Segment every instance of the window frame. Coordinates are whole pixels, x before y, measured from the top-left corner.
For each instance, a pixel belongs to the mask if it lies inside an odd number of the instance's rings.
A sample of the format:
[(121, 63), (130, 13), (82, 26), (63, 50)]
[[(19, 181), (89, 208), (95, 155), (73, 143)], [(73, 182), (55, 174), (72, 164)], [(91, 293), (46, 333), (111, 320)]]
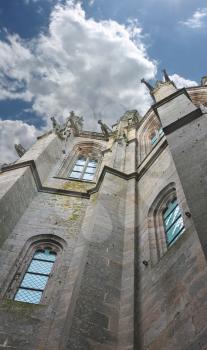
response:
[[(96, 157), (92, 155), (85, 155), (80, 153), (76, 158), (70, 170), (69, 171), (68, 178), (73, 180), (80, 181), (84, 181), (93, 182), (96, 177), (98, 166), (99, 161), (98, 161), (97, 157)], [(85, 163), (84, 165), (80, 165), (76, 164), (79, 160), (83, 159), (84, 157), (85, 159)], [(93, 177), (90, 181), (90, 179), (84, 179), (84, 177), (86, 174), (91, 175), (89, 174), (93, 175)], [(87, 172), (87, 168), (91, 168), (95, 169), (95, 172), (93, 173), (89, 173)], [(76, 177), (71, 176), (72, 173), (80, 173), (80, 177), (76, 178)], [(96, 161), (96, 165), (95, 167), (89, 166), (89, 163), (94, 161), (95, 163)], [(77, 170), (75, 170), (73, 169), (77, 166), (79, 166), (83, 167), (81, 171)]]
[[(105, 148), (104, 145), (93, 141), (82, 141), (84, 142), (79, 142), (74, 145), (64, 157), (59, 165), (55, 175), (54, 178), (65, 180), (85, 182), (86, 183), (95, 183), (97, 180), (98, 175), (101, 168), (101, 164), (103, 157), (103, 152)], [(94, 174), (93, 180), (88, 180), (71, 177), (70, 176), (74, 167), (75, 163), (80, 156), (84, 156), (88, 158), (88, 157), (97, 161), (97, 164), (96, 171)]]
[(164, 135), (164, 132), (162, 127), (158, 128), (160, 129), (155, 129), (152, 133), (151, 131), (150, 140), (151, 145), (153, 148)]
[(11, 281), (6, 293), (6, 297), (13, 300), (15, 302), (25, 302), (23, 301), (19, 301), (15, 300), (15, 296), (17, 292), (32, 261), (34, 255), (36, 251), (41, 250), (48, 248), (52, 250), (52, 251), (56, 253), (56, 259), (54, 263), (48, 279), (42, 294), (41, 300), (38, 304), (32, 303), (30, 305), (42, 305), (46, 304), (49, 300), (53, 292), (54, 282), (53, 275), (57, 272), (57, 268), (59, 264), (63, 250), (62, 241), (61, 244), (53, 240), (45, 240), (37, 242), (34, 241), (28, 248), (27, 251), (22, 258), (20, 256), (18, 269), (15, 269), (14, 275)]
[[(173, 181), (167, 185), (159, 192), (149, 208), (148, 213), (147, 222), (148, 220), (148, 226), (149, 248), (150, 259), (152, 266), (153, 266), (159, 262), (163, 256), (164, 256), (177, 240), (183, 236), (186, 230), (186, 224), (188, 228), (188, 222), (187, 224), (183, 212), (183, 207), (187, 206), (184, 200), (184, 194), (179, 186), (179, 192), (177, 196), (176, 185)], [(169, 202), (170, 202), (176, 199), (180, 210), (184, 226), (182, 234), (177, 235), (176, 239), (174, 239), (172, 243), (168, 245), (167, 242), (166, 235), (163, 218), (163, 212), (166, 208)], [(181, 198), (182, 202), (178, 199)]]
[[(40, 304), (44, 294), (44, 292), (47, 287), (49, 279), (51, 276), (53, 272), (55, 263), (57, 258), (57, 254), (54, 250), (53, 248), (46, 246), (48, 247), (42, 248), (43, 249), (38, 248), (34, 250), (32, 258), (30, 260), (29, 264), (28, 264), (25, 272), (22, 276), (21, 280), (15, 294), (14, 295), (14, 301), (18, 301), (23, 302), (30, 303), (29, 301), (16, 299), (17, 294), (22, 290), (24, 290), (41, 293), (41, 296), (39, 302), (31, 302), (31, 304)], [(30, 287), (23, 285), (26, 276), (29, 276), (27, 275), (36, 276), (43, 276), (47, 279), (44, 288), (34, 288), (30, 286)], [(34, 261), (52, 263), (51, 270), (47, 273), (45, 273), (38, 271), (35, 272), (30, 270), (31, 267), (33, 262), (36, 262)], [(34, 256), (39, 252), (47, 251), (48, 249), (51, 252), (55, 255), (55, 259), (54, 261), (45, 259), (38, 259), (38, 258)]]
[[(185, 229), (184, 221), (182, 215), (181, 209), (177, 199), (175, 196), (173, 199), (167, 202), (165, 208), (164, 208), (162, 213), (163, 217), (163, 224), (165, 232), (166, 237), (166, 241), (167, 247), (170, 247), (179, 237), (184, 231)], [(168, 235), (170, 230), (176, 223), (181, 218), (182, 220), (182, 226), (173, 238), (170, 240)], [(170, 225), (167, 227), (166, 221), (172, 214), (176, 209), (177, 208), (179, 209), (179, 213)], [(164, 216), (166, 211), (168, 210), (169, 206), (170, 203), (174, 203), (172, 202), (176, 202), (176, 204), (169, 213), (168, 213), (166, 217)]]

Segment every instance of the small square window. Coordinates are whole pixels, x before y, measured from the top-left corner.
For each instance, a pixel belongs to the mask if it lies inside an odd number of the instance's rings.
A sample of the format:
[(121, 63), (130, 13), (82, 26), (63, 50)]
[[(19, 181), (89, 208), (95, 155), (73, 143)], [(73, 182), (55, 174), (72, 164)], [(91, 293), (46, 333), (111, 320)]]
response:
[(77, 172), (75, 171), (82, 172), (84, 167), (85, 166), (75, 165), (73, 169), (73, 171), (74, 171)]
[(86, 159), (82, 158), (83, 159), (79, 159), (75, 162), (76, 164), (77, 165), (83, 165), (84, 166), (86, 162)]
[(93, 174), (95, 173), (96, 169), (96, 168), (91, 167), (87, 167), (86, 169), (86, 173)]
[(21, 287), (33, 289), (40, 290), (44, 290), (44, 289), (46, 285), (48, 280), (48, 276), (40, 275), (36, 274), (26, 273), (23, 280), (21, 284)]
[(97, 161), (96, 160), (92, 160), (88, 162), (88, 166), (96, 168), (97, 165)]
[(81, 176), (81, 172), (75, 172), (73, 171), (70, 175), (70, 177), (77, 179), (80, 179)]
[(94, 177), (94, 175), (92, 174), (86, 173), (83, 175), (83, 179), (85, 180), (92, 181)]
[(19, 301), (35, 304), (39, 304), (42, 296), (42, 292), (40, 291), (36, 291), (24, 289), (19, 288), (19, 289), (15, 296), (14, 300)]

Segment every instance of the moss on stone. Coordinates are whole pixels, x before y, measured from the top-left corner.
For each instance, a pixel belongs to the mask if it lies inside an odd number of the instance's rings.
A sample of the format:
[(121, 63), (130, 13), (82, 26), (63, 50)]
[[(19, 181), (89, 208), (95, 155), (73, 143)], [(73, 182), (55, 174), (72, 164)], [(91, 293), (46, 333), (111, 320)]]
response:
[(72, 213), (69, 217), (69, 221), (76, 221), (79, 217), (80, 215), (81, 205), (77, 205), (77, 207), (76, 205)]
[(45, 307), (45, 305), (27, 303), (25, 302), (21, 302), (10, 299), (4, 299), (1, 305), (1, 309), (4, 310), (20, 314), (25, 315), (29, 314), (38, 308), (43, 307)]
[(71, 190), (81, 192), (86, 192), (91, 186), (92, 188), (91, 184), (86, 183), (77, 181), (73, 181), (75, 182), (64, 182), (66, 183), (62, 184), (62, 188), (66, 190)]

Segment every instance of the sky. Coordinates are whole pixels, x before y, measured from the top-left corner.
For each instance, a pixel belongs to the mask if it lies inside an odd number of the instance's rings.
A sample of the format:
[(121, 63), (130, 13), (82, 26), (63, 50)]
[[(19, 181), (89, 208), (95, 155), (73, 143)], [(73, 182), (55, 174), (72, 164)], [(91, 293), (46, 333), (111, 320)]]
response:
[(35, 141), (37, 136), (51, 128), (50, 116), (54, 116), (61, 124), (72, 110), (84, 117), (85, 129), (97, 130), (97, 122), (100, 118), (111, 126), (126, 110), (137, 109), (143, 116), (152, 103), (149, 93), (140, 81), (143, 77), (153, 83), (162, 79), (162, 69), (166, 68), (171, 78), (179, 88), (186, 86), (195, 86), (200, 83), (201, 76), (207, 75), (206, 55), (207, 23), (207, 2), (203, 0), (87, 0), (80, 1), (55, 0), (0, 0), (0, 164), (14, 162), (17, 158), (14, 148), (14, 143), (21, 143), (27, 150)]

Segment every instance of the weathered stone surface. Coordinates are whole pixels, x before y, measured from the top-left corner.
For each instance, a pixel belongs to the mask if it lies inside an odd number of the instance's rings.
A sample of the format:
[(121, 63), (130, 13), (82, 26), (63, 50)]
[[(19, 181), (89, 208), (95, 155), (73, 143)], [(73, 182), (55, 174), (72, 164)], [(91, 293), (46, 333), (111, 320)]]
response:
[[(0, 213), (1, 217), (0, 236), (0, 348), (25, 350), (206, 350), (207, 338), (207, 271), (206, 260), (195, 227), (202, 228), (205, 237), (206, 205), (206, 140), (205, 115), (180, 127), (167, 136), (169, 147), (165, 136), (158, 137), (156, 144), (151, 144), (151, 133), (161, 127), (160, 122), (152, 108), (139, 123), (135, 124), (123, 118), (115, 125), (107, 141), (98, 133), (82, 132), (76, 137), (70, 138), (67, 146), (53, 133), (45, 134), (17, 163), (18, 168), (0, 173)], [(36, 305), (14, 301), (14, 295), (31, 258), (27, 256), (28, 247), (41, 239), (49, 242), (54, 240), (59, 248), (57, 259), (40, 304)], [(163, 192), (172, 190), (177, 197), (186, 230), (171, 246), (167, 247), (162, 215), (156, 217), (157, 204), (161, 205)], [(207, 86), (189, 89), (193, 102), (178, 93), (177, 100), (165, 100), (158, 111), (164, 127), (182, 118), (182, 114), (190, 113), (197, 109), (193, 103), (207, 103)], [(66, 170), (70, 169), (81, 150), (82, 142), (86, 147), (99, 149), (101, 161), (98, 165), (97, 175), (94, 182), (73, 181), (67, 178)], [(42, 187), (38, 187), (32, 168), (22, 162), (34, 160)], [(66, 177), (60, 179), (57, 175), (62, 168)], [(201, 213), (195, 218), (190, 209), (194, 212)], [(66, 153), (62, 152), (64, 145)]]

